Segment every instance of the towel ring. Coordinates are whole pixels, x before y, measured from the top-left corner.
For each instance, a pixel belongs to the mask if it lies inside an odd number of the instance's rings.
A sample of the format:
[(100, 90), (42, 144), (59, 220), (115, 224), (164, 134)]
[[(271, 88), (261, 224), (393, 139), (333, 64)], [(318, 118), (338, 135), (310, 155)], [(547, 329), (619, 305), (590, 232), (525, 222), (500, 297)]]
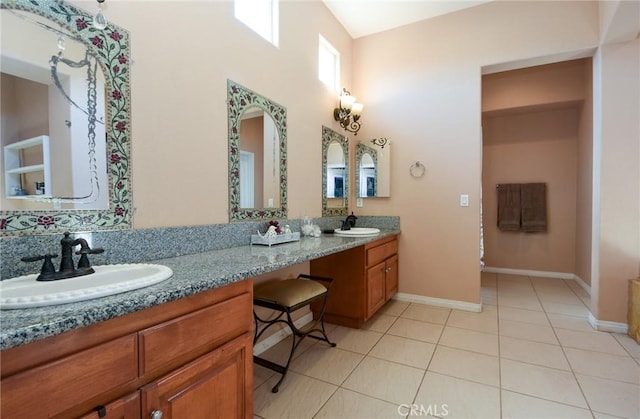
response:
[(426, 166), (419, 161), (416, 161), (415, 163), (410, 166), (410, 175), (415, 178), (419, 178), (423, 177), (426, 171)]

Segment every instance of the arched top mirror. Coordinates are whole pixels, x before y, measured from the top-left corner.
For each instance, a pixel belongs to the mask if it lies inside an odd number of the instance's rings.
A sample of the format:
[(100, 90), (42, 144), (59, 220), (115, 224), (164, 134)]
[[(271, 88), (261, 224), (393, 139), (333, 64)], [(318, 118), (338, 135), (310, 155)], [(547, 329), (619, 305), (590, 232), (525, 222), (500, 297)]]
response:
[(48, 0), (0, 0), (0, 12), (2, 47), (0, 51), (2, 79), (2, 128), (1, 135), (3, 162), (0, 186), (0, 235), (29, 235), (51, 233), (132, 228), (130, 157), (131, 125), (130, 117), (129, 32), (110, 23), (103, 30), (93, 27), (93, 16), (64, 2)]
[(287, 218), (287, 206), (286, 111), (284, 107), (228, 79), (229, 181), (229, 213), (230, 221), (234, 221)]
[(378, 153), (375, 149), (360, 143), (356, 147), (356, 196), (364, 198), (377, 196), (378, 178), (377, 174), (378, 170)]
[(329, 216), (346, 215), (348, 211), (349, 177), (348, 139), (344, 136), (329, 128), (322, 126), (322, 159), (323, 163), (322, 172), (322, 186), (323, 190), (322, 201), (322, 212), (323, 216)]

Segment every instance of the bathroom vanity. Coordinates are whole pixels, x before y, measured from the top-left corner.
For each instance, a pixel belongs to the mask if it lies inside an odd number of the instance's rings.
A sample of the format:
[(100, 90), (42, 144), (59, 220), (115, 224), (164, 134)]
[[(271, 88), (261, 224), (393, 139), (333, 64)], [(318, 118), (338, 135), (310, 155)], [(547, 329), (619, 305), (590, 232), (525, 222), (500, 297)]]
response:
[(397, 289), (397, 230), (386, 230), (376, 237), (338, 237), (329, 235), (271, 247), (241, 246), (150, 261), (170, 267), (174, 274), (170, 279), (142, 289), (82, 302), (23, 310), (3, 310), (0, 334), (0, 416), (4, 418), (55, 417), (160, 418), (160, 412), (171, 417), (208, 417), (212, 411), (215, 417), (251, 418), (253, 398), (253, 277), (302, 263), (344, 254), (344, 265), (332, 273), (340, 280), (331, 295), (341, 295), (343, 272), (350, 267), (366, 276), (355, 278), (351, 296), (359, 301), (367, 300), (366, 309), (362, 306), (362, 319), (369, 318)]
[[(359, 328), (377, 312), (398, 290), (398, 235), (393, 235), (341, 252), (328, 255), (311, 261), (310, 271), (312, 275), (326, 276), (334, 278), (330, 292), (324, 318), (327, 322), (355, 328)], [(312, 310), (316, 318), (321, 310), (321, 305), (312, 305)]]
[(160, 417), (158, 411), (173, 417), (204, 417), (196, 412), (215, 412), (214, 417), (252, 417), (252, 338), (252, 280), (245, 280), (236, 283), (147, 309), (2, 352), (1, 417), (6, 418), (49, 417), (123, 418)]

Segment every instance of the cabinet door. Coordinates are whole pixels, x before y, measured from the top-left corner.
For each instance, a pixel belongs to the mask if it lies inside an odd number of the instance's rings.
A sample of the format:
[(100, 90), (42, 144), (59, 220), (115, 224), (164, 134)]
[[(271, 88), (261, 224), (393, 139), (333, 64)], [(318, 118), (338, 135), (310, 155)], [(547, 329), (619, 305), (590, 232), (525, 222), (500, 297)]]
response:
[(252, 418), (252, 364), (253, 360), (252, 349), (252, 333), (247, 333), (204, 355), (164, 377), (142, 388), (142, 418), (150, 418), (153, 412), (160, 411), (163, 419), (176, 418), (196, 419), (227, 418)]
[(367, 270), (367, 311), (366, 320), (370, 318), (374, 313), (384, 305), (385, 301), (385, 276), (386, 265), (384, 261)]
[(386, 260), (386, 284), (385, 301), (391, 300), (389, 299), (398, 292), (398, 281), (399, 277), (398, 272), (398, 256), (396, 255)]
[(104, 406), (100, 409), (96, 408), (94, 411), (83, 416), (79, 419), (140, 419), (140, 401), (139, 392), (135, 392), (112, 402)]

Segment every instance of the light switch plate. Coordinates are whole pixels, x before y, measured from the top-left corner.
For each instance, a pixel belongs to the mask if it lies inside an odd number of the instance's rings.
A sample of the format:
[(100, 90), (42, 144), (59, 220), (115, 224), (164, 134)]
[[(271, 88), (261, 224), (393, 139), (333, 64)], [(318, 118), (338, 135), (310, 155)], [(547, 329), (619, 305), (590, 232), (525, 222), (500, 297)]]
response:
[(461, 194), (460, 197), (460, 206), (463, 207), (468, 207), (469, 205), (469, 195), (467, 194)]
[(359, 207), (363, 207), (363, 198), (359, 197), (356, 200), (356, 207), (361, 208)]

